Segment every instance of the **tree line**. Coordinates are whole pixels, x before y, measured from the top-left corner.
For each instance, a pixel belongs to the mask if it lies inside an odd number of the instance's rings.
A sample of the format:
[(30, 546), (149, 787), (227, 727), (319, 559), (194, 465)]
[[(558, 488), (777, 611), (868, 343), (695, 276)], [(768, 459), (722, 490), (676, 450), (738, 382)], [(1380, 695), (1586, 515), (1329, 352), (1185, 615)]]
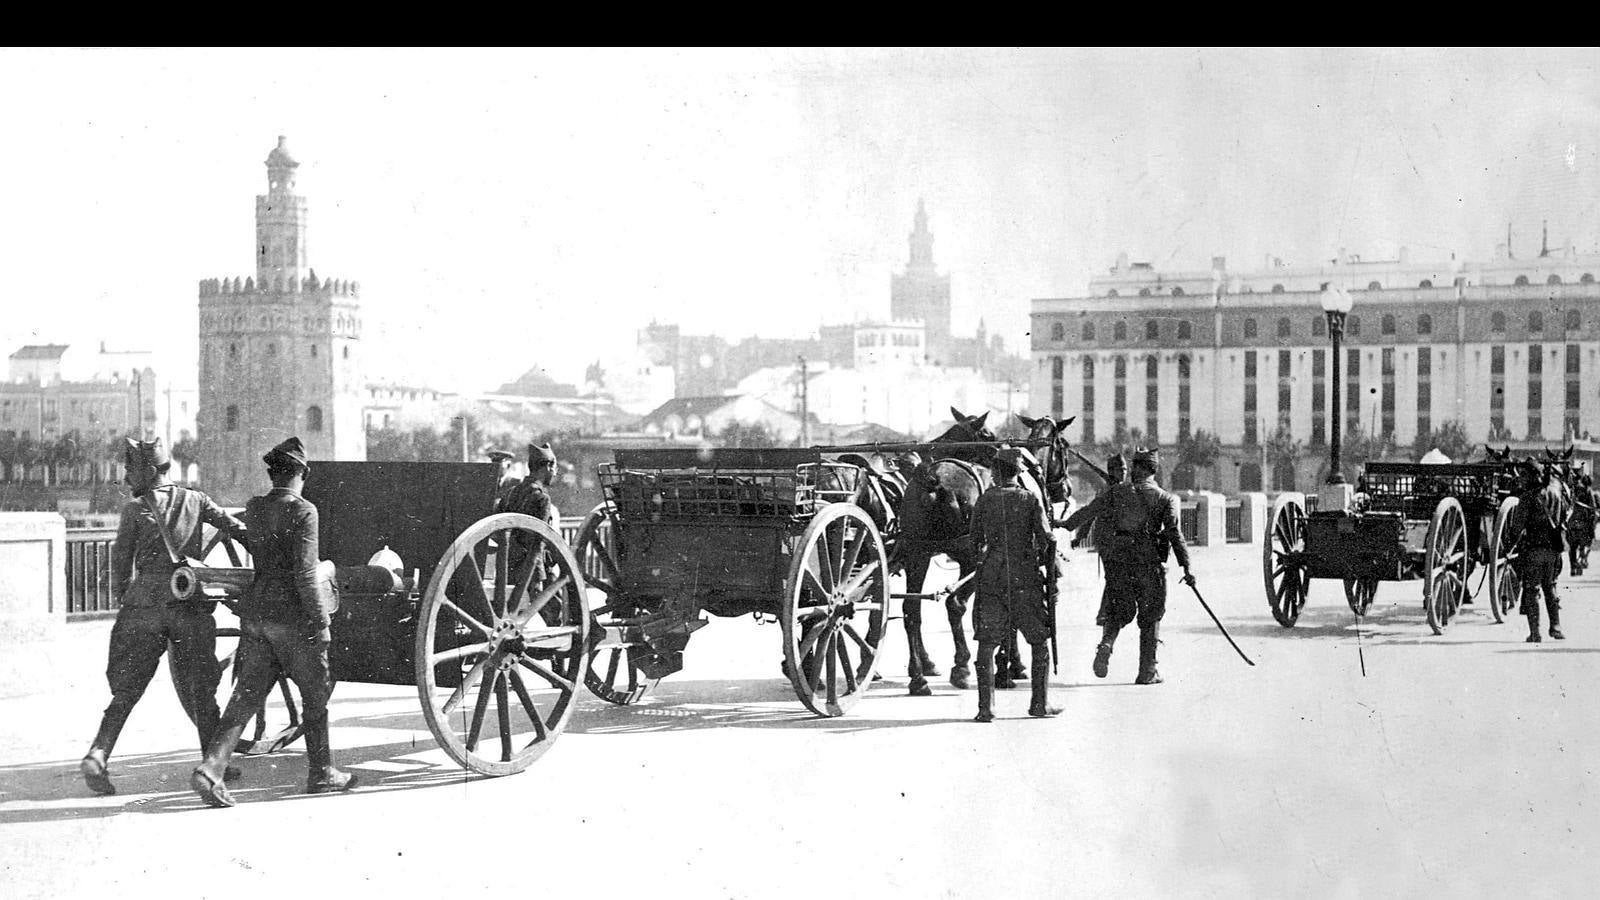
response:
[[(119, 482), (122, 477), (123, 450), (126, 440), (134, 436), (132, 432), (114, 437), (85, 436), (76, 430), (52, 439), (40, 440), (31, 436), (0, 432), (0, 482), (72, 486)], [(174, 462), (175, 476), (181, 478), (187, 470), (198, 462), (198, 444), (187, 431), (169, 449)]]

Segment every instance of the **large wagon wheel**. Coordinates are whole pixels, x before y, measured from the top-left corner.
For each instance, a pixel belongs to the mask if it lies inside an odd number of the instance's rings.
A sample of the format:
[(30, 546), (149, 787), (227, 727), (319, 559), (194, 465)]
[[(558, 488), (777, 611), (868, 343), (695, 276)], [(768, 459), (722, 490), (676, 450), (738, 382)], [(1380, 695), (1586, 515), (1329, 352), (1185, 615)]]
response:
[(1521, 580), (1515, 565), (1521, 554), (1520, 541), (1510, 532), (1510, 519), (1519, 502), (1518, 497), (1510, 496), (1502, 500), (1495, 517), (1490, 547), (1490, 567), (1488, 576), (1490, 591), (1490, 609), (1496, 623), (1501, 623), (1515, 614), (1520, 605), (1521, 589)]
[[(453, 760), (477, 774), (504, 775), (519, 772), (545, 753), (564, 729), (575, 707), (575, 696), (586, 669), (589, 616), (582, 573), (572, 552), (548, 524), (521, 513), (500, 513), (477, 521), (453, 542), (434, 571), (421, 603), (414, 652), (418, 689), (424, 716), (438, 743)], [(480, 743), (492, 700), (497, 726), (487, 751)]]
[(1263, 540), (1263, 572), (1266, 592), (1274, 618), (1282, 627), (1293, 627), (1307, 599), (1310, 579), (1305, 562), (1306, 541), (1305, 514), (1300, 502), (1289, 496), (1280, 496), (1274, 503), (1268, 519), (1268, 527)]
[(850, 709), (870, 686), (886, 626), (889, 598), (888, 564), (882, 537), (868, 515), (850, 503), (834, 503), (823, 508), (811, 521), (794, 550), (781, 617), (786, 671), (802, 703), (820, 716), (840, 716)]
[(1468, 564), (1465, 519), (1462, 507), (1454, 497), (1444, 497), (1439, 502), (1432, 517), (1426, 540), (1424, 606), (1428, 623), (1435, 634), (1442, 634), (1457, 612), (1467, 591), (1467, 572)]
[[(276, 721), (277, 716), (269, 716), (266, 699), (247, 723), (247, 735), (239, 740), (234, 752), (244, 755), (260, 755), (272, 753), (293, 743), (303, 735), (304, 727), (300, 714), (297, 689), (286, 675), (280, 675), (277, 680), (278, 691), (284, 703), (284, 722)], [(218, 710), (226, 709), (237, 676), (236, 659), (241, 630), (236, 627), (220, 627), (216, 629), (219, 679)], [(228, 562), (235, 567), (242, 567), (248, 563), (248, 557), (227, 534), (206, 525), (202, 530), (210, 529), (200, 559), (208, 561), (214, 550), (220, 547), (225, 551)], [(180, 705), (192, 723), (196, 717), (193, 699), (179, 690)], [(174, 657), (169, 646), (167, 657), (169, 672), (175, 686), (179, 683)]]
[[(590, 630), (624, 625), (626, 620), (648, 612), (660, 602), (641, 603), (628, 597), (624, 589), (619, 539), (614, 506), (608, 502), (597, 506), (584, 518), (574, 543), (574, 552), (584, 576), (591, 617)], [(634, 659), (630, 643), (604, 643), (596, 645), (588, 660), (585, 684), (592, 693), (608, 702), (619, 705), (631, 705), (640, 701), (654, 689), (660, 679), (646, 677)]]
[(1377, 578), (1364, 577), (1360, 578), (1347, 578), (1343, 580), (1347, 602), (1356, 616), (1365, 616), (1373, 602), (1378, 582)]

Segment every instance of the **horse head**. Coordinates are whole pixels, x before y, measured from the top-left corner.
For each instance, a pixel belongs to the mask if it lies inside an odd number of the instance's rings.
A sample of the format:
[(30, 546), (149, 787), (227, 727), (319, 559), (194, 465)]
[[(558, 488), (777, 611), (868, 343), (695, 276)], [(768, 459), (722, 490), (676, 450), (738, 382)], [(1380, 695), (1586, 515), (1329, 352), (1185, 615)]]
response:
[[(976, 416), (968, 416), (952, 406), (950, 410), (955, 423), (940, 435), (932, 439), (934, 444), (946, 443), (981, 442), (998, 443), (998, 438), (986, 425), (988, 411)], [(934, 458), (951, 457), (987, 467), (993, 464), (995, 452), (994, 447), (962, 447), (929, 452)]]
[(1572, 514), (1572, 493), (1565, 476), (1565, 462), (1559, 456), (1538, 464), (1528, 461), (1529, 468), (1533, 470), (1533, 485), (1538, 491), (1537, 498), (1539, 507), (1552, 527), (1563, 528)]
[(1071, 495), (1071, 488), (1068, 476), (1068, 455), (1071, 448), (1065, 436), (1065, 428), (1075, 420), (1075, 416), (1058, 423), (1050, 415), (1035, 419), (1018, 413), (1017, 418), (1029, 430), (1028, 441), (1049, 441), (1036, 452), (1042, 471), (1042, 480), (1050, 502), (1065, 502)]

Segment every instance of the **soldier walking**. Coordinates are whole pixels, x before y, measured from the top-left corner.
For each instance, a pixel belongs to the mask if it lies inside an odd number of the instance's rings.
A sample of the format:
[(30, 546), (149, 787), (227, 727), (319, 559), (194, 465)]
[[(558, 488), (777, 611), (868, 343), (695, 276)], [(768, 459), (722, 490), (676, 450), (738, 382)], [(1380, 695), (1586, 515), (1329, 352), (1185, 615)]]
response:
[(202, 524), (209, 524), (242, 542), (247, 532), (243, 523), (222, 511), (206, 494), (172, 484), (166, 477), (172, 460), (159, 437), (147, 443), (128, 439), (124, 448), (125, 480), (134, 497), (122, 507), (119, 529), (111, 551), (111, 589), (120, 606), (110, 638), (107, 677), (113, 697), (80, 769), (89, 790), (105, 795), (115, 794), (106, 763), (132, 710), (142, 696), (170, 643), (174, 673), (174, 686), (195, 721), (202, 750), (212, 738), (219, 718), (216, 695), (221, 673), (216, 656), (215, 602), (176, 601), (170, 587), (171, 576), (186, 556), (199, 556), (202, 551)]
[[(1107, 485), (1090, 503), (1073, 512), (1063, 523), (1063, 527), (1074, 532), (1072, 546), (1077, 547), (1085, 536), (1093, 537), (1091, 543), (1101, 554), (1102, 568), (1105, 561), (1104, 550), (1109, 540), (1109, 516), (1102, 515), (1107, 508), (1112, 487), (1122, 483), (1126, 474), (1125, 456), (1118, 452), (1106, 460)], [(1113, 594), (1111, 582), (1107, 580), (1104, 585), (1095, 623), (1103, 628), (1109, 620)], [(1098, 677), (1105, 677), (1104, 666), (1097, 666), (1095, 670)]]
[(1520, 612), (1527, 617), (1529, 628), (1526, 643), (1541, 643), (1539, 596), (1542, 591), (1549, 618), (1549, 633), (1552, 639), (1563, 640), (1564, 635), (1560, 626), (1560, 605), (1556, 589), (1566, 551), (1564, 522), (1557, 522), (1545, 511), (1540, 499), (1542, 488), (1537, 477), (1525, 471), (1524, 488), (1512, 513), (1508, 527), (1511, 534), (1517, 535), (1522, 552), (1512, 564), (1521, 581)]
[(1104, 629), (1092, 666), (1096, 677), (1106, 678), (1114, 644), (1121, 629), (1136, 620), (1140, 629), (1140, 661), (1136, 683), (1142, 685), (1162, 683), (1156, 664), (1160, 622), (1164, 615), (1166, 598), (1165, 563), (1169, 548), (1183, 570), (1183, 582), (1194, 585), (1187, 548), (1179, 526), (1177, 497), (1158, 486), (1154, 480), (1159, 467), (1158, 450), (1144, 448), (1136, 452), (1131, 463), (1131, 482), (1114, 485), (1092, 503), (1098, 523), (1094, 533), (1106, 579), (1101, 609), (1096, 621)]
[(191, 787), (212, 807), (236, 805), (221, 777), (248, 720), (254, 715), (279, 675), (285, 671), (301, 691), (308, 769), (307, 794), (346, 791), (356, 786), (357, 777), (333, 767), (327, 708), (332, 688), (328, 656), (331, 616), (338, 606), (332, 583), (319, 572), (318, 510), (300, 495), (310, 468), (300, 439), (292, 436), (263, 456), (273, 488), (268, 494), (250, 499), (245, 512), (250, 528), (248, 545), (256, 572), (238, 607), (241, 624), (236, 686), (201, 765), (191, 774)]
[(1053, 623), (1050, 607), (1055, 599), (1041, 570), (1048, 571), (1056, 548), (1040, 499), (1016, 482), (1020, 471), (1020, 452), (1013, 448), (1000, 448), (992, 469), (996, 484), (979, 497), (972, 514), (972, 536), (980, 563), (973, 625), (979, 643), (976, 662), (980, 708), (974, 722), (992, 722), (995, 681), (995, 653), (1000, 642), (1019, 630), (1032, 648), (1032, 693), (1029, 714), (1035, 717), (1057, 716), (1062, 709), (1048, 705), (1049, 654), (1048, 641)]

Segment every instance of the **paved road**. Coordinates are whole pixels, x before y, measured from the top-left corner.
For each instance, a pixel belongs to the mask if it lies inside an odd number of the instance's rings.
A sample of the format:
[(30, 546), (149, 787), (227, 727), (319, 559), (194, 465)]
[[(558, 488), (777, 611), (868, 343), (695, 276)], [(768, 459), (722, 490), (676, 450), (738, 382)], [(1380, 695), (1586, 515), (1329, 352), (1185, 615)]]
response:
[[(106, 625), (79, 626), (81, 649), (56, 653), (66, 686), (0, 702), (0, 893), (8, 897), (233, 897), (308, 890), (304, 866), (329, 890), (404, 891), (406, 897), (447, 897), (494, 886), (685, 897), (1060, 897), (1112, 891), (1140, 896), (1584, 895), (1599, 876), (1600, 780), (1596, 780), (1600, 576), (1566, 584), (1568, 642), (1524, 646), (1522, 627), (1469, 611), (1441, 638), (1428, 634), (1415, 584), (1385, 584), (1359, 636), (1336, 583), (1318, 581), (1298, 629), (1281, 630), (1266, 612), (1255, 547), (1199, 550), (1201, 587), (1259, 666), (1243, 666), (1174, 579), (1160, 687), (1135, 687), (1136, 638), (1126, 633), (1105, 682), (1091, 676), (1096, 558), (1081, 554), (1069, 566), (1056, 697), (1069, 711), (1056, 721), (1026, 719), (1026, 692), (1002, 693), (997, 724), (974, 725), (975, 694), (944, 687), (931, 699), (904, 696), (904, 642), (897, 629), (882, 684), (845, 719), (819, 720), (806, 715), (778, 675), (778, 629), (747, 620), (719, 621), (695, 635), (686, 669), (636, 709), (585, 702), (556, 748), (523, 775), (502, 779), (465, 778), (436, 750), (408, 689), (342, 685), (335, 700), (333, 736), (339, 759), (373, 785), (348, 797), (300, 797), (305, 765), (300, 748), (248, 760), (238, 809), (206, 810), (186, 790), (193, 740), (163, 674), (136, 713), (115, 760), (120, 796), (88, 797), (74, 769), (102, 705)], [(929, 641), (948, 663), (948, 634), (934, 632)]]

